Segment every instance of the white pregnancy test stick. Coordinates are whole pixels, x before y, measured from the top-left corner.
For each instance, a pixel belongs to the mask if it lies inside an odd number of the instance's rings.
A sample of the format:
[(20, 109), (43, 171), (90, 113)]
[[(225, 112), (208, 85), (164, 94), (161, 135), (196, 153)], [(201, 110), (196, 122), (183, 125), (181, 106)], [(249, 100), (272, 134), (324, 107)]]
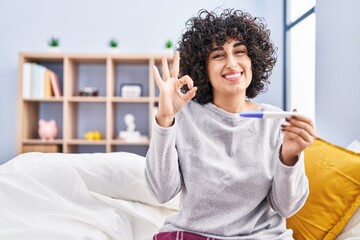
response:
[(240, 117), (255, 118), (275, 118), (279, 119), (280, 118), (284, 118), (294, 116), (299, 114), (296, 112), (289, 112), (265, 111), (253, 111), (251, 112), (242, 112), (240, 113)]

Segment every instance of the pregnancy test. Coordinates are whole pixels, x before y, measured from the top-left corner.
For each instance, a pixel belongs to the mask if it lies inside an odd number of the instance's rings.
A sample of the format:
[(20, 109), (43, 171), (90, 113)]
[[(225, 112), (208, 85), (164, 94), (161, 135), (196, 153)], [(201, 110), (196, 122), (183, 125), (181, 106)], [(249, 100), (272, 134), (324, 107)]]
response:
[(240, 113), (240, 117), (255, 118), (274, 118), (278, 119), (281, 118), (285, 118), (298, 115), (298, 113), (296, 112), (286, 112), (268, 111), (254, 111), (250, 112), (242, 112)]

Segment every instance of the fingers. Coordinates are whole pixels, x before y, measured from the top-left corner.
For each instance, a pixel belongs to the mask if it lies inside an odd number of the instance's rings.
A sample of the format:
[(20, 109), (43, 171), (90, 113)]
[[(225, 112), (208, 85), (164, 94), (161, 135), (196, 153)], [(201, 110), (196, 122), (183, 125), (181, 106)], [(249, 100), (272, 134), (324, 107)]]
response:
[(286, 138), (291, 139), (297, 142), (301, 145), (303, 149), (310, 145), (314, 142), (315, 139), (309, 135), (307, 134), (301, 133), (294, 131), (292, 131), (288, 129), (287, 128), (284, 132)]
[(162, 64), (163, 80), (166, 81), (171, 77), (172, 78), (177, 78), (179, 73), (180, 56), (178, 51), (177, 50), (174, 54), (172, 67), (171, 74), (170, 73), (169, 69), (169, 65), (166, 57), (164, 55), (162, 58)]
[[(297, 119), (305, 122), (311, 126), (313, 128), (315, 128), (315, 126), (312, 120), (309, 118), (303, 115), (297, 115), (296, 117)], [(293, 112), (297, 112), (297, 109), (293, 109)]]
[(311, 119), (302, 115), (298, 115), (288, 120), (287, 120), (291, 125), (295, 125), (294, 126), (304, 130), (305, 132), (309, 133), (312, 137), (316, 138), (317, 136), (314, 123), (313, 122)]
[(173, 78), (177, 78), (179, 74), (180, 57), (179, 53), (177, 50), (174, 55), (173, 63), (172, 67), (171, 76)]
[[(193, 87), (193, 80), (187, 75), (186, 75), (182, 77), (175, 82), (177, 90), (178, 89), (179, 89), (184, 85), (186, 84), (189, 89), (192, 89)], [(156, 66), (152, 66), (153, 74), (153, 76), (156, 82), (158, 87), (160, 87), (162, 83), (163, 85), (164, 80), (162, 79), (158, 70)]]
[(161, 84), (163, 84), (163, 80), (162, 80), (159, 72), (156, 66), (152, 66), (152, 68), (153, 76), (155, 80), (158, 87), (160, 88)]
[(167, 59), (164, 55), (162, 58), (162, 66), (163, 80), (166, 81), (170, 78), (169, 68), (168, 65)]
[(313, 123), (310, 118), (300, 115), (298, 115), (291, 118), (287, 118), (286, 120), (289, 125), (282, 125), (282, 129), (287, 136), (288, 137), (293, 138), (291, 139), (301, 138), (301, 140), (311, 144), (317, 137), (316, 131)]
[(191, 88), (185, 95), (184, 93), (184, 101), (187, 102), (188, 102), (196, 95), (197, 87), (195, 87)]
[(193, 80), (187, 75), (186, 75), (177, 80), (177, 86), (175, 86), (179, 89), (184, 85), (186, 84), (188, 86), (189, 90), (183, 96), (184, 101), (187, 102), (191, 100), (195, 95), (197, 90), (197, 87), (194, 87), (193, 84)]
[(193, 80), (187, 75), (184, 76), (179, 79), (178, 78), (177, 84), (177, 88), (181, 88), (182, 86), (186, 84), (189, 89), (192, 89), (193, 87)]
[(180, 89), (186, 84), (189, 90), (186, 94), (183, 95), (183, 100), (187, 101), (191, 100), (195, 95), (198, 88), (194, 88), (194, 83), (192, 79), (187, 75), (184, 76), (179, 79), (178, 78), (179, 72), (180, 56), (179, 52), (175, 52), (171, 71), (171, 75), (170, 75), (167, 58), (166, 57), (162, 57), (162, 77), (161, 77), (158, 69), (156, 66), (152, 66), (153, 74), (155, 80), (157, 85), (160, 89), (171, 89), (168, 87), (174, 84), (174, 89), (180, 93), (181, 93)]

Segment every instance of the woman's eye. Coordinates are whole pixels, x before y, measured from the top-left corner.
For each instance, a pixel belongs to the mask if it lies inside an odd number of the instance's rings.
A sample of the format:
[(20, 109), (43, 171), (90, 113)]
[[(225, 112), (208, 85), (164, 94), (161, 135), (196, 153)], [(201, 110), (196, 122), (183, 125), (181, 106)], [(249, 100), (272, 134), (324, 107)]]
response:
[(219, 59), (223, 57), (225, 55), (221, 53), (218, 53), (213, 55), (213, 59)]
[(244, 50), (236, 50), (235, 53), (239, 55), (245, 54), (247, 52)]

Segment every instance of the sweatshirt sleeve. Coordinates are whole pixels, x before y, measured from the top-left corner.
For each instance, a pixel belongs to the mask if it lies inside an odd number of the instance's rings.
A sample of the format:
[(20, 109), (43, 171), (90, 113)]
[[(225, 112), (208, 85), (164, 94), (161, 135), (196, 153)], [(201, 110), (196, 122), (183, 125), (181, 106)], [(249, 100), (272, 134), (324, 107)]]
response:
[(272, 186), (270, 192), (270, 201), (274, 210), (278, 212), (282, 216), (286, 218), (290, 217), (298, 211), (305, 203), (309, 193), (308, 180), (305, 173), (304, 160), (304, 153), (302, 152), (299, 157), (299, 159), (294, 166), (287, 166), (282, 163), (278, 157), (275, 167), (274, 177)]
[(146, 158), (145, 178), (148, 190), (157, 201), (161, 203), (164, 203), (170, 200), (180, 192), (181, 188), (181, 175), (179, 170), (178, 155), (175, 144), (176, 140), (176, 120), (174, 125), (168, 128), (162, 128), (154, 121), (152, 128), (152, 133), (150, 145)]

